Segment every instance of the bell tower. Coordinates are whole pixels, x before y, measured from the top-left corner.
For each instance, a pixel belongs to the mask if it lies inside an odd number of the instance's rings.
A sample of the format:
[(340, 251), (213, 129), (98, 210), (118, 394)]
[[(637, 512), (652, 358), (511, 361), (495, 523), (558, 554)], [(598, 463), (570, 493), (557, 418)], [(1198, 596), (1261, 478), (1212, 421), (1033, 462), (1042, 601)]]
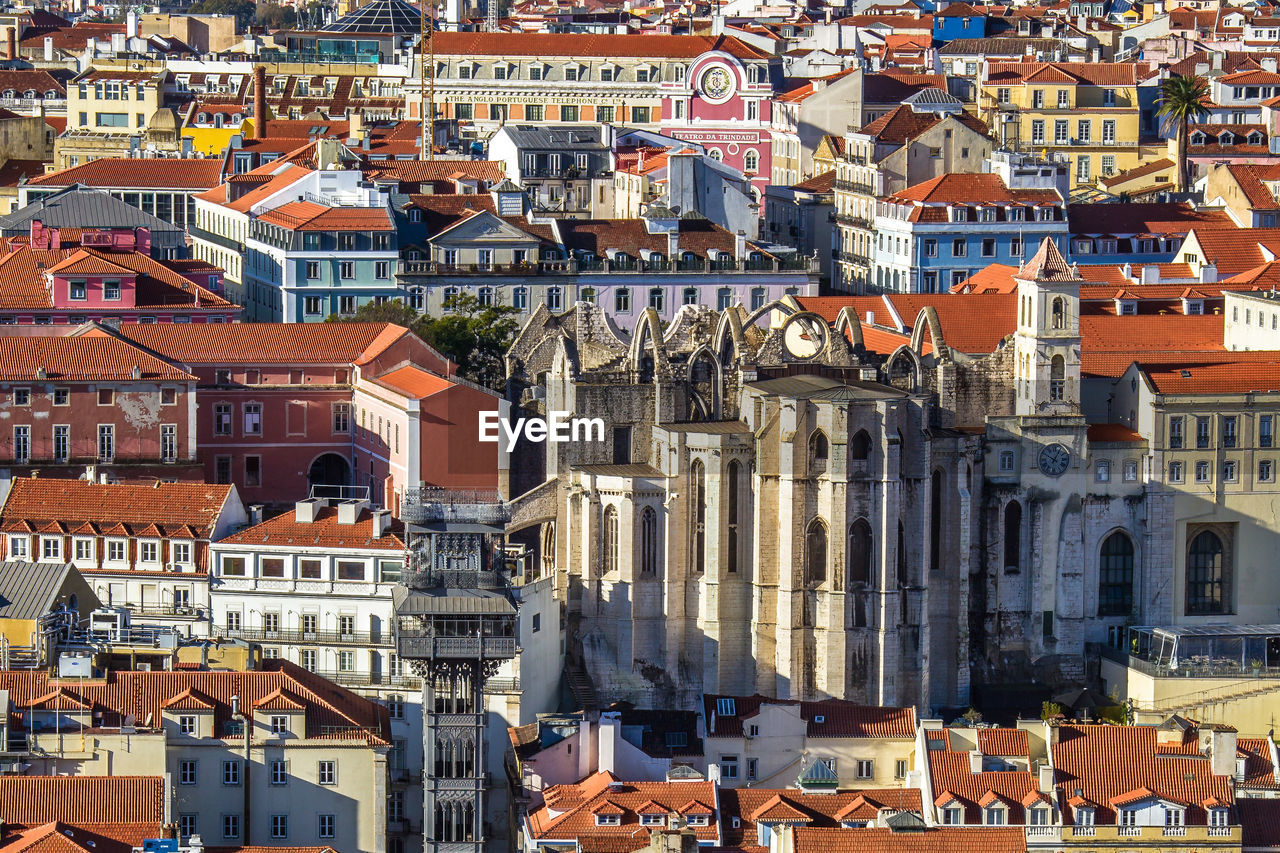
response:
[(1016, 368), (1016, 412), (1018, 416), (1053, 416), (1078, 415), (1080, 411), (1080, 368), (1079, 289), (1082, 279), (1077, 268), (1068, 264), (1051, 238), (1046, 237), (1033, 257), (1023, 264), (1014, 277), (1018, 287), (1018, 322), (1015, 338)]

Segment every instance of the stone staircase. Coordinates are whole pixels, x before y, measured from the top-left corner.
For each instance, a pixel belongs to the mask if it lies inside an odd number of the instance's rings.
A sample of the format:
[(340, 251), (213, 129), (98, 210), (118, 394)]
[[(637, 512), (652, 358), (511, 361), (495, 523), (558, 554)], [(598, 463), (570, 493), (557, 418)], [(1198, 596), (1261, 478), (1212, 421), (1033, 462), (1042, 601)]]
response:
[(584, 710), (596, 710), (600, 707), (593, 683), (583, 667), (579, 664), (568, 666), (565, 671), (566, 680), (573, 698), (579, 709)]

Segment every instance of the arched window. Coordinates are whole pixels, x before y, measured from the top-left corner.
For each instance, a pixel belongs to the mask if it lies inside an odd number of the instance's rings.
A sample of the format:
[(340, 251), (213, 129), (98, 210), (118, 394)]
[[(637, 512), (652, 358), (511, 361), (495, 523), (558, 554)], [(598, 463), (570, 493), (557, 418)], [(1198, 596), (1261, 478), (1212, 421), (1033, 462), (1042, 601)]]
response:
[(1065, 378), (1065, 361), (1062, 355), (1056, 355), (1051, 359), (1050, 382), (1050, 401), (1062, 401), (1064, 398)]
[(494, 289), (489, 286), (483, 286), (478, 289), (478, 304), (483, 307), (491, 307), (494, 303)]
[(811, 521), (806, 535), (805, 570), (805, 586), (821, 584), (826, 578), (827, 548), (827, 529), (825, 523), (820, 519), (816, 518)]
[(616, 571), (618, 567), (618, 515), (615, 507), (609, 505), (604, 512), (602, 538), (603, 545), (602, 564), (602, 571), (606, 574)]
[(849, 445), (849, 452), (851, 460), (865, 460), (869, 459), (871, 450), (871, 442), (868, 433), (864, 430), (859, 430), (853, 437)]
[(1131, 612), (1133, 599), (1134, 548), (1131, 540), (1126, 534), (1117, 531), (1109, 536), (1102, 544), (1099, 569), (1099, 615), (1127, 615)]
[(1187, 562), (1187, 577), (1186, 614), (1210, 614), (1226, 612), (1227, 586), (1225, 551), (1221, 538), (1213, 531), (1205, 530), (1194, 537), (1190, 544)]
[(822, 430), (818, 429), (811, 434), (808, 444), (808, 454), (810, 474), (815, 475), (819, 474), (826, 470), (829, 453), (829, 446), (827, 438)]
[(872, 530), (866, 519), (860, 518), (855, 521), (850, 530), (847, 557), (848, 584), (850, 589), (856, 586), (870, 584), (871, 578), (873, 551)]
[(744, 172), (753, 174), (758, 172), (759, 166), (759, 153), (753, 149), (747, 151), (744, 156)]
[(1051, 304), (1051, 328), (1057, 330), (1061, 330), (1066, 328), (1066, 311), (1065, 302), (1062, 297), (1055, 297)]
[(936, 571), (940, 570), (940, 562), (942, 527), (941, 516), (942, 512), (941, 505), (944, 478), (941, 470), (936, 470), (932, 473), (930, 499), (930, 571)]
[(732, 460), (727, 467), (726, 501), (727, 505), (727, 551), (726, 570), (731, 573), (736, 573), (738, 569), (739, 553), (740, 493), (740, 487), (739, 480), (742, 467), (738, 461)]
[(1021, 547), (1020, 543), (1022, 511), (1020, 505), (1017, 501), (1011, 501), (1005, 506), (1004, 519), (1004, 564), (1006, 572), (1017, 571), (1020, 567), (1020, 557)]
[(555, 522), (548, 522), (543, 525), (541, 541), (540, 558), (542, 576), (548, 576), (554, 568), (556, 544), (555, 537)]
[(646, 506), (641, 513), (641, 573), (653, 575), (657, 574), (658, 548), (658, 521), (656, 512), (652, 507)]
[(692, 464), (690, 473), (692, 492), (692, 514), (693, 518), (692, 535), (693, 565), (695, 573), (702, 574), (705, 569), (705, 550), (706, 487), (704, 463), (696, 459)]

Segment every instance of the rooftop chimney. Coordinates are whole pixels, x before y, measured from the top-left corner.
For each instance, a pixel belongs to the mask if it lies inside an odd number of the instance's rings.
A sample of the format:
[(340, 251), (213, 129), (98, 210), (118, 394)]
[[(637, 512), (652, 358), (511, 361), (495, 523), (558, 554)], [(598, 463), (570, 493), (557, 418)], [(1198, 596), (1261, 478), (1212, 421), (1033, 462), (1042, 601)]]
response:
[(18, 58), (17, 54), (16, 37), (16, 27), (6, 28), (6, 41), (7, 49), (6, 58), (12, 60)]
[(736, 232), (734, 246), (735, 260), (739, 262), (744, 261), (746, 254), (746, 235), (744, 230), (740, 229)]
[(254, 100), (253, 104), (254, 116), (254, 139), (265, 139), (267, 135), (266, 70), (264, 65), (256, 65), (253, 72), (254, 88)]
[(318, 509), (326, 504), (323, 500), (313, 498), (296, 502), (295, 507), (295, 522), (302, 524), (309, 524), (315, 521)]
[(262, 523), (264, 507), (262, 504), (254, 504), (249, 507), (249, 519), (251, 525), (257, 525)]
[(50, 36), (46, 36), (43, 42), (44, 60), (51, 63), (54, 59), (53, 38)]

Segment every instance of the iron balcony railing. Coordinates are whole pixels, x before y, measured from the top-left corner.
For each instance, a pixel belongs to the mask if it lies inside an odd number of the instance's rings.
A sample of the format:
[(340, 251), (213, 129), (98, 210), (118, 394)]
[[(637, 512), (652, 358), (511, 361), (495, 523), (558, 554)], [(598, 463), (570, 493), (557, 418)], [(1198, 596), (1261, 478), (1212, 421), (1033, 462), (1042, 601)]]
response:
[(635, 273), (662, 273), (711, 274), (723, 272), (764, 273), (793, 272), (813, 272), (817, 269), (811, 258), (787, 256), (777, 258), (739, 259), (722, 255), (715, 258), (699, 258), (695, 260), (640, 260), (633, 258), (623, 260), (600, 258), (537, 261), (508, 264), (445, 264), (433, 261), (400, 261), (398, 271), (401, 276), (514, 276), (609, 274), (620, 272)]
[(448, 637), (430, 636), (424, 631), (414, 631), (401, 628), (398, 635), (398, 650), (401, 658), (478, 658), (513, 658), (518, 653), (517, 640), (513, 637)]
[(456, 490), (424, 486), (419, 488), (406, 490), (401, 509), (401, 520), (416, 524), (437, 523), (483, 524), (493, 526), (503, 526), (511, 520), (511, 509), (497, 492)]
[(242, 628), (234, 629), (223, 627), (214, 629), (223, 636), (248, 640), (287, 643), (337, 645), (392, 646), (393, 638), (390, 631), (368, 632), (329, 630), (269, 630), (265, 628)]

